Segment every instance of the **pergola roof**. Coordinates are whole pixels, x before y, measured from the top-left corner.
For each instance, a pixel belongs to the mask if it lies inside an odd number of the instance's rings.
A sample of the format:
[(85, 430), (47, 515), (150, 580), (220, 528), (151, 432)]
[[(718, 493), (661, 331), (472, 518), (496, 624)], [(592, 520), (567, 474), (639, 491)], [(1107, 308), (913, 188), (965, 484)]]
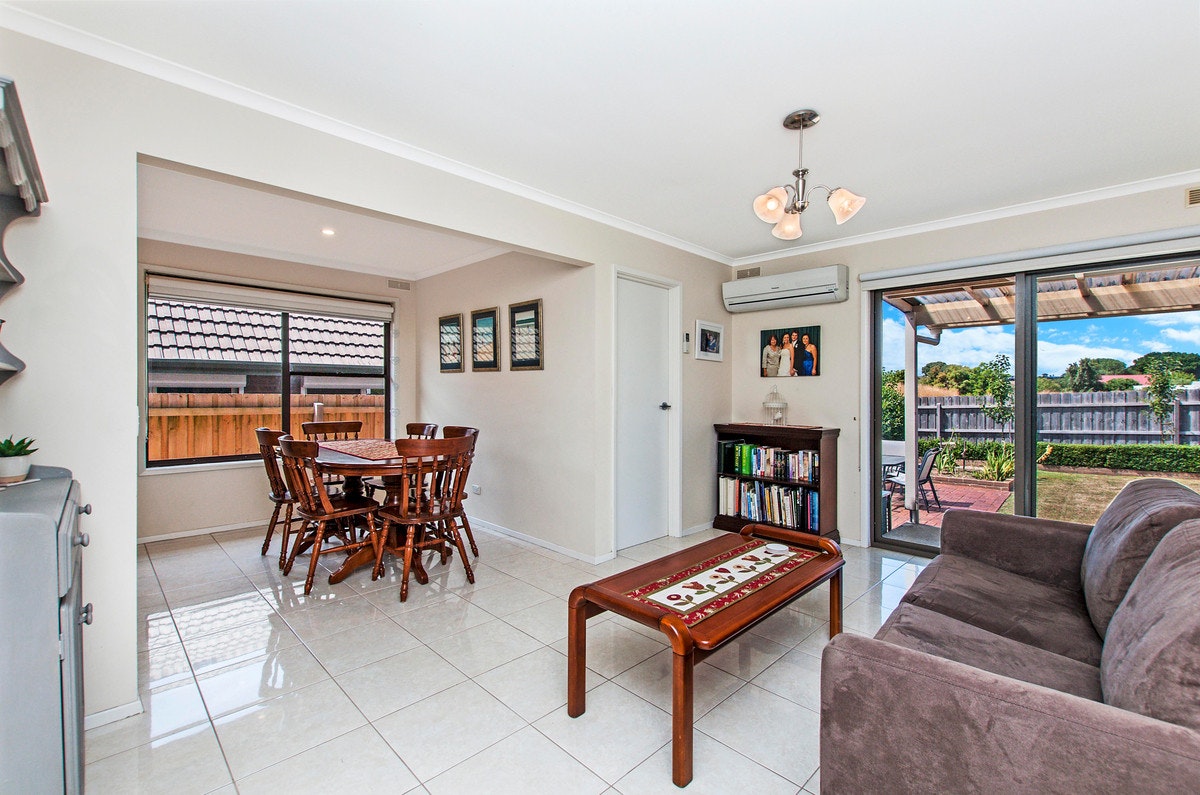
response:
[[(1190, 258), (1162, 266), (1126, 266), (1122, 268), (1048, 276), (1038, 279), (1037, 311), (1040, 322), (1122, 315), (1135, 315), (1200, 309), (1200, 258)], [(962, 283), (887, 291), (883, 299), (905, 314), (912, 314), (916, 325), (932, 330), (1013, 324), (1015, 315), (1015, 286), (1013, 277), (998, 277)]]

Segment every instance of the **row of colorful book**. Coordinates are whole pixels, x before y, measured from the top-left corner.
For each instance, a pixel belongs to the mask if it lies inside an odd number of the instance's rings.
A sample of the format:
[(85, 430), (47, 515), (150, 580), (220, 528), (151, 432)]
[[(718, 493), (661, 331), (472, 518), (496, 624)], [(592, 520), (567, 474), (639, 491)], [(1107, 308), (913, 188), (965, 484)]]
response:
[(737, 474), (779, 480), (818, 482), (819, 477), (819, 453), (814, 450), (795, 451), (782, 448), (749, 444), (742, 441), (718, 441), (719, 472), (727, 474)]
[(819, 493), (815, 490), (802, 487), (794, 487), (722, 476), (719, 480), (719, 512), (724, 515), (735, 516), (757, 522), (764, 522), (816, 533), (819, 527)]

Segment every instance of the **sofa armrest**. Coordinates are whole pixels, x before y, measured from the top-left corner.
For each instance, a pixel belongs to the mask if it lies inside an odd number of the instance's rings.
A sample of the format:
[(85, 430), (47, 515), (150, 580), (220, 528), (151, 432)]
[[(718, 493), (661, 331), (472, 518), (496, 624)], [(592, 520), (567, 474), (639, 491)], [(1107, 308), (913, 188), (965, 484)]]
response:
[(1168, 793), (1192, 792), (1200, 778), (1200, 732), (874, 639), (843, 633), (832, 640), (822, 653), (820, 763), (822, 793), (966, 793)]
[(966, 510), (950, 510), (944, 515), (940, 548), (943, 553), (968, 557), (995, 567), (1055, 586), (1078, 591), (1081, 587), (1080, 574), (1084, 551), (1092, 525)]

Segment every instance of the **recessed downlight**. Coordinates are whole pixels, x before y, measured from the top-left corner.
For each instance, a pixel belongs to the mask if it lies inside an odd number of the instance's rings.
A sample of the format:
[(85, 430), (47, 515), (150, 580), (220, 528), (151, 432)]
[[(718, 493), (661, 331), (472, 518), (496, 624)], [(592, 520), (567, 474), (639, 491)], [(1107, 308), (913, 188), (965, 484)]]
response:
[(335, 236), (335, 229), (328, 227), (326, 227), (321, 230), (322, 235), (329, 237)]

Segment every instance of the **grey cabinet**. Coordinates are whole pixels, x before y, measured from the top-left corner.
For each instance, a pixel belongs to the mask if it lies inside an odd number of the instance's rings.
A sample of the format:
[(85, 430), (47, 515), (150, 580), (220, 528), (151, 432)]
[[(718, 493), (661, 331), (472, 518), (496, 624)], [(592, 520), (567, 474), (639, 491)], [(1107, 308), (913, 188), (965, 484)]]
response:
[(29, 477), (38, 481), (12, 485), (0, 492), (0, 717), (0, 793), (83, 793), (83, 726), (82, 627), (91, 620), (91, 605), (82, 605), (82, 549), (89, 541), (80, 528), (80, 517), (91, 509), (81, 504), (80, 487), (68, 470), (54, 467), (32, 467)]

